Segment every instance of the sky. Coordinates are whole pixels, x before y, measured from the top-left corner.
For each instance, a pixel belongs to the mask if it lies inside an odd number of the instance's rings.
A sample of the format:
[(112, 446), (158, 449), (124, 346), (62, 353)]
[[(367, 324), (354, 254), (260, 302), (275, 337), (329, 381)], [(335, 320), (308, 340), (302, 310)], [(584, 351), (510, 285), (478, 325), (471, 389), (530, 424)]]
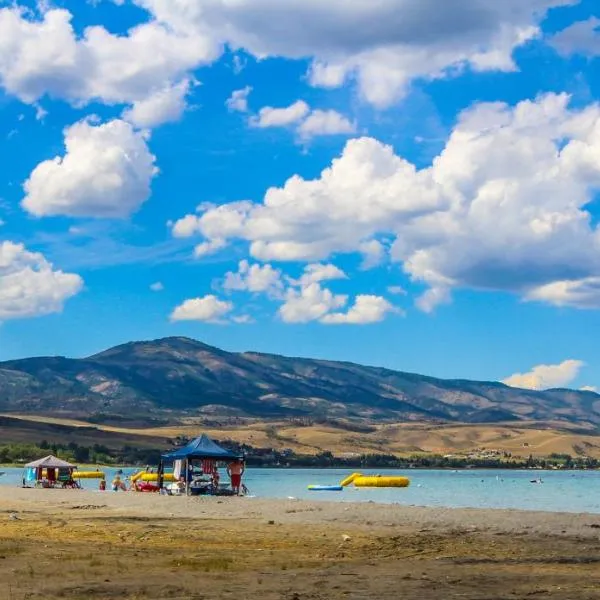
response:
[(185, 335), (231, 351), (255, 351), (351, 361), (443, 377), (498, 381), (524, 388), (600, 388), (600, 9), (596, 0), (328, 0), (54, 0), (0, 0), (0, 361), (36, 355), (86, 356), (122, 342)]

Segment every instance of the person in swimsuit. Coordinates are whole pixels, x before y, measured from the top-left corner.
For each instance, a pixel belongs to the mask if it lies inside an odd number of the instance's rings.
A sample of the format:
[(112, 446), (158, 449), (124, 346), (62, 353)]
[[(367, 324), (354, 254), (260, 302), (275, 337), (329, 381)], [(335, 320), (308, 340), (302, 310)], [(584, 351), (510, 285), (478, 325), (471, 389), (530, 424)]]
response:
[(236, 460), (229, 464), (227, 468), (227, 472), (230, 478), (232, 490), (235, 494), (239, 495), (240, 491), (241, 481), (244, 470), (244, 465), (242, 460)]

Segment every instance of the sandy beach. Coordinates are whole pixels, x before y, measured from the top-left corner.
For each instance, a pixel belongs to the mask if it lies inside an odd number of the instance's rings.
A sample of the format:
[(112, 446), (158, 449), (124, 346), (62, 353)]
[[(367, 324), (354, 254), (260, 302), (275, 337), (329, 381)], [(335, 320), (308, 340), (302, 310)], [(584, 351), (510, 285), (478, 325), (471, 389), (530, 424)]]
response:
[(358, 504), (248, 498), (175, 498), (147, 494), (73, 491), (27, 490), (4, 487), (0, 489), (0, 578), (0, 599), (21, 600), (32, 598), (171, 598), (186, 599), (247, 598), (304, 600), (370, 598), (521, 598), (533, 596), (560, 598), (600, 598), (600, 515), (489, 510), (404, 507), (398, 505)]

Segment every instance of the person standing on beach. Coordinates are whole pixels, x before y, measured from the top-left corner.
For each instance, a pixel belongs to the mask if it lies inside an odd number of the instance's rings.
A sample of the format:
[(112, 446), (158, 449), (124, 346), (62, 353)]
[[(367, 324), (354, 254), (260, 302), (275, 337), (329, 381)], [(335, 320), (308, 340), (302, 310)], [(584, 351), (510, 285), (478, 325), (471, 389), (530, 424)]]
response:
[(240, 494), (240, 490), (242, 475), (244, 471), (244, 465), (243, 461), (237, 460), (229, 464), (227, 468), (227, 472), (230, 478), (231, 482), (231, 486), (234, 493), (238, 495)]

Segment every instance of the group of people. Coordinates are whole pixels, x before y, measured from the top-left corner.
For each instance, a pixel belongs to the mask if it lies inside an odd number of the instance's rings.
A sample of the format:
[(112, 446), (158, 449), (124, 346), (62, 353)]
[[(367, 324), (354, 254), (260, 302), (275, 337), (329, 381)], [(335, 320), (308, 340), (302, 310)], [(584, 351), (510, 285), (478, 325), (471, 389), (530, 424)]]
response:
[[(245, 468), (243, 460), (234, 460), (228, 464), (226, 469), (230, 482), (231, 490), (234, 495), (240, 495), (241, 491), (245, 489), (242, 485), (242, 478)], [(210, 477), (210, 483), (211, 491), (214, 495), (220, 491), (221, 477), (215, 461), (204, 461), (202, 468), (203, 475)], [(188, 483), (192, 482), (193, 473), (193, 469), (190, 465), (188, 473)]]
[[(231, 490), (234, 495), (240, 495), (241, 492), (246, 490), (242, 483), (242, 477), (245, 470), (245, 466), (243, 460), (235, 460), (227, 465), (227, 474), (230, 480)], [(216, 463), (212, 462), (208, 465), (204, 466), (203, 470), (204, 474), (210, 476), (210, 482), (213, 493), (217, 493), (220, 488), (220, 475)], [(111, 485), (113, 491), (127, 490), (126, 485), (122, 478), (123, 470), (118, 470), (113, 479)], [(140, 481), (140, 486), (137, 485), (138, 482), (133, 482), (131, 489), (138, 491), (149, 491), (151, 490), (141, 489), (142, 486), (149, 486), (158, 488), (160, 486), (154, 486)], [(182, 474), (176, 484), (180, 492), (184, 492), (186, 488), (186, 477)], [(187, 481), (188, 485), (192, 481), (193, 473), (192, 467), (190, 465), (187, 475)], [(100, 483), (100, 490), (104, 491), (106, 488), (106, 483), (103, 479)], [(147, 466), (146, 472), (152, 472)]]

